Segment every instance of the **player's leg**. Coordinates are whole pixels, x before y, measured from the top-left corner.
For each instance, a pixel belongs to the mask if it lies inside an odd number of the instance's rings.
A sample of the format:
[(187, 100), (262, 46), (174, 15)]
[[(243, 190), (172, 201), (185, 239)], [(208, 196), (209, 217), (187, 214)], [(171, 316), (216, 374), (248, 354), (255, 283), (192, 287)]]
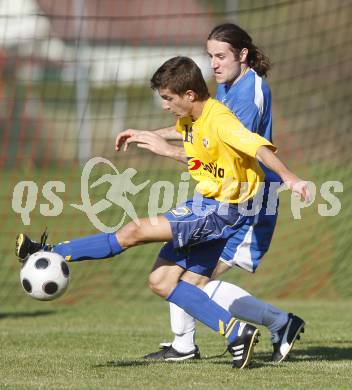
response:
[[(188, 314), (182, 309), (170, 302), (170, 315), (171, 329), (175, 336), (172, 343), (160, 343), (161, 350), (144, 356), (147, 358), (154, 358), (158, 357), (163, 358), (165, 351), (169, 350), (171, 346), (173, 349), (185, 354), (196, 351), (199, 356), (199, 348), (194, 344), (195, 332), (195, 321), (193, 317)], [(180, 220), (183, 225), (181, 237), (181, 242), (188, 240), (190, 235), (194, 232), (203, 230), (201, 225), (193, 224), (194, 220), (200, 220), (205, 218), (199, 218), (199, 215), (195, 215), (195, 209), (204, 210), (200, 205), (202, 201), (199, 197), (200, 203), (195, 205), (189, 201), (175, 209), (172, 210), (166, 214), (171, 223), (177, 231), (177, 226)], [(161, 257), (171, 259), (174, 261), (184, 261), (181, 265), (182, 267), (187, 268), (186, 263), (186, 259), (184, 255), (180, 256), (180, 252), (176, 253), (173, 243), (169, 243), (162, 248)], [(184, 223), (185, 219), (187, 220), (187, 224)], [(211, 205), (205, 205), (206, 207)]]
[[(234, 357), (234, 367), (242, 368), (248, 365), (258, 336), (258, 330), (251, 325), (245, 324), (233, 318), (230, 313), (222, 308), (209, 298), (202, 290), (212, 273), (216, 263), (211, 253), (215, 251), (221, 252), (224, 244), (219, 241), (204, 245), (192, 248), (192, 256), (179, 257), (178, 259), (173, 258), (168, 260), (173, 261), (182, 268), (188, 269), (181, 277), (181, 281), (174, 286), (175, 278), (166, 279), (171, 274), (164, 271), (163, 268), (169, 264), (164, 261), (159, 262), (150, 275), (150, 286), (154, 292), (183, 309), (190, 315), (226, 337), (229, 343), (229, 350)], [(160, 252), (165, 256), (165, 248)], [(170, 249), (170, 243), (165, 247)]]
[[(286, 358), (296, 339), (299, 339), (299, 333), (304, 330), (304, 322), (301, 318), (258, 299), (243, 289), (233, 284), (216, 281), (212, 281), (203, 289), (213, 300), (230, 312), (235, 317), (253, 323), (266, 326), (272, 334), (273, 351), (272, 361), (279, 362)], [(271, 237), (275, 226), (276, 216), (266, 216), (262, 214), (260, 219), (253, 228), (251, 225), (242, 227), (236, 236), (230, 239), (222, 255), (228, 260), (219, 261), (213, 274), (212, 278), (217, 278), (235, 265), (250, 271), (254, 271), (270, 244)], [(194, 319), (178, 308), (170, 307), (171, 328), (176, 335), (173, 344), (181, 350), (185, 344), (189, 349), (195, 346), (195, 334)], [(177, 329), (186, 329), (182, 334), (177, 334)], [(261, 247), (257, 245), (259, 238)]]
[(125, 250), (131, 247), (149, 242), (167, 241), (173, 238), (169, 221), (163, 216), (159, 216), (154, 219), (153, 224), (149, 218), (140, 219), (127, 224), (115, 233), (101, 233), (63, 242), (55, 245), (50, 245), (50, 249), (45, 243), (40, 245), (32, 241), (25, 234), (20, 234), (16, 240), (16, 252), (17, 256), (24, 260), (29, 255), (41, 249), (48, 249), (63, 256), (65, 260), (70, 262), (86, 260), (93, 260), (109, 258), (119, 254)]
[(202, 289), (205, 285), (208, 279), (194, 273), (191, 271), (187, 271), (182, 275), (181, 280), (167, 298), (167, 300), (183, 308), (189, 314), (209, 327), (227, 338), (228, 344), (228, 350), (233, 357), (233, 367), (240, 368), (246, 367), (250, 362), (255, 345), (258, 341), (259, 332), (257, 328), (249, 324), (240, 321), (231, 316), (231, 313), (225, 310), (208, 296)]
[(299, 339), (299, 334), (304, 331), (304, 321), (300, 318), (292, 313), (288, 313), (270, 304), (256, 298), (243, 289), (235, 285), (221, 281), (211, 281), (205, 286), (204, 290), (213, 300), (226, 309), (235, 317), (258, 325), (263, 325), (267, 327), (272, 335), (273, 350), (272, 360), (275, 362), (280, 362), (284, 360), (292, 348), (296, 339)]
[[(264, 311), (267, 307), (251, 295), (235, 285), (227, 283), (217, 286), (220, 290), (217, 294), (213, 294), (213, 282), (210, 282), (210, 286), (203, 290), (208, 294), (212, 294), (211, 298), (221, 306), (230, 311), (233, 315), (246, 321), (262, 325), (263, 323), (263, 315)], [(192, 350), (196, 348), (195, 341), (195, 320), (181, 309), (174, 305), (170, 304), (170, 317), (171, 329), (175, 336), (172, 343), (173, 347), (181, 351)], [(234, 257), (233, 253), (241, 246), (247, 233), (254, 220), (249, 220), (250, 225), (244, 226), (239, 229), (235, 237), (231, 237), (225, 247), (221, 252), (211, 251), (208, 250), (202, 254), (202, 260), (208, 260), (209, 255), (216, 259), (223, 256), (230, 260)], [(218, 277), (232, 268), (233, 264), (229, 260), (229, 264), (223, 261), (218, 261), (212, 277)], [(282, 327), (287, 321), (287, 314), (282, 312), (282, 317), (278, 318), (278, 314), (274, 319), (274, 314), (268, 311), (271, 315), (268, 320), (272, 322), (276, 321), (274, 330), (276, 331)], [(253, 258), (248, 259), (248, 255), (244, 251), (241, 255), (245, 256), (240, 264), (245, 264), (248, 268), (248, 263), (253, 270)], [(246, 294), (246, 303), (242, 304), (243, 298)], [(192, 249), (189, 255), (192, 257)]]
[[(177, 306), (170, 304), (171, 328), (175, 335), (172, 345), (175, 349), (184, 352), (192, 351), (197, 348), (194, 342), (195, 332), (195, 320)], [(188, 252), (185, 256), (185, 259), (179, 259), (173, 258), (174, 261), (184, 261), (180, 265), (186, 269), (190, 269), (191, 261), (198, 267), (202, 266), (206, 267), (208, 263), (216, 264), (223, 250), (227, 239), (217, 240), (217, 243), (204, 246), (190, 247)], [(189, 233), (207, 230), (214, 234), (221, 235), (222, 228), (217, 220), (211, 227), (211, 223), (207, 225), (207, 229), (202, 229), (202, 226), (197, 225), (200, 218), (196, 218), (193, 225), (192, 205), (188, 203), (185, 207), (173, 210), (169, 213), (168, 218), (176, 227), (181, 216), (188, 218), (187, 224), (180, 224), (181, 240), (185, 242), (189, 239)], [(160, 253), (163, 258), (172, 258), (174, 249), (172, 245), (170, 253)], [(146, 357), (160, 355), (162, 355), (162, 351), (146, 355)], [(170, 348), (170, 342), (161, 346), (163, 347)], [(162, 251), (169, 247), (165, 246)], [(232, 217), (232, 221), (237, 219)]]
[[(164, 298), (167, 297), (176, 286), (179, 281), (181, 277), (185, 272), (185, 269), (183, 268), (175, 262), (164, 258), (159, 254), (159, 255), (153, 266), (148, 278), (149, 288), (156, 294)], [(165, 253), (162, 250), (161, 253)], [(165, 244), (168, 245), (169, 243)]]
[(276, 332), (284, 326), (288, 320), (288, 313), (267, 303), (256, 298), (247, 291), (236, 285), (231, 283), (223, 282), (216, 280), (219, 276), (231, 269), (232, 267), (220, 260), (212, 276), (212, 279), (205, 288), (205, 290), (209, 296), (226, 309), (230, 311), (233, 315), (246, 321), (265, 326), (269, 329), (272, 334)]
[[(264, 325), (274, 334), (280, 331), (287, 323), (289, 318), (287, 313), (269, 304), (256, 298), (245, 290), (234, 284), (216, 281), (210, 281), (203, 289), (214, 301), (227, 310), (235, 317), (258, 325)], [(181, 309), (174, 305), (170, 304), (170, 315), (171, 329), (175, 336), (172, 344), (175, 349), (186, 352), (197, 348), (195, 344), (195, 320)], [(222, 262), (221, 264), (222, 273), (226, 272), (224, 268), (232, 269)]]
[[(178, 306), (170, 302), (170, 317), (171, 329), (174, 335), (174, 340), (170, 343), (161, 343), (159, 347), (162, 349), (144, 356), (147, 358), (158, 358), (163, 359), (164, 355), (170, 348), (186, 355), (193, 355), (195, 352), (198, 358), (200, 354), (198, 346), (195, 343), (195, 319)], [(175, 250), (173, 242), (169, 242), (163, 246), (159, 256), (173, 262), (186, 269), (195, 266), (192, 270), (211, 275), (211, 271), (209, 268), (209, 263), (216, 264), (216, 260), (222, 252), (226, 239), (215, 244), (212, 243), (204, 247), (193, 247), (185, 252), (181, 250)]]
[[(150, 353), (144, 356), (147, 359), (158, 359), (162, 360), (175, 361), (191, 359), (200, 359), (199, 347), (194, 344), (195, 330), (195, 319), (178, 306), (172, 303), (169, 303), (170, 308), (171, 328), (175, 336), (173, 342), (161, 343), (158, 351)], [(159, 282), (166, 278), (160, 272), (163, 268), (162, 263), (178, 266), (185, 272), (186, 261), (184, 253), (181, 251), (175, 251), (173, 244), (171, 241), (162, 246), (159, 256), (152, 269), (153, 279), (150, 275), (149, 283), (151, 288), (157, 289)], [(155, 274), (154, 271), (159, 268), (159, 272)]]
[[(181, 308), (172, 303), (169, 304), (175, 308), (173, 309), (178, 310), (182, 317), (186, 317), (191, 319), (191, 324), (184, 324), (183, 321), (179, 319), (179, 324), (174, 325), (173, 329), (176, 333), (175, 339), (173, 343), (169, 343), (160, 350), (156, 352), (145, 355), (145, 359), (158, 359), (170, 361), (175, 361), (200, 358), (200, 353), (198, 347), (194, 345), (193, 334), (195, 333), (191, 331), (195, 329), (195, 320)], [(185, 273), (185, 269), (176, 264), (175, 262), (171, 262), (159, 257), (157, 260), (149, 277), (149, 286), (153, 292), (162, 297), (166, 298), (176, 286), (180, 279), (181, 275)], [(198, 285), (197, 279), (193, 280), (187, 279), (192, 284)], [(178, 338), (182, 339), (182, 345), (180, 346), (177, 341)], [(172, 243), (168, 243), (167, 246), (172, 246)], [(163, 254), (165, 255), (165, 249), (162, 250)], [(203, 284), (209, 279), (207, 277)], [(200, 288), (202, 285), (198, 284)], [(199, 276), (195, 274), (197, 278)]]
[(178, 306), (172, 303), (169, 304), (171, 330), (174, 336), (174, 338), (171, 344), (177, 350), (185, 352), (195, 350), (200, 357), (199, 346), (195, 343), (196, 335), (196, 323), (195, 319)]
[[(41, 249), (49, 249), (63, 256), (68, 261), (96, 260), (112, 257), (131, 247), (150, 242), (156, 242), (174, 240), (176, 246), (183, 247), (216, 239), (213, 235), (213, 227), (218, 227), (219, 223), (223, 223), (222, 229), (226, 230), (232, 221), (242, 219), (236, 208), (231, 208), (227, 221), (223, 216), (220, 220), (215, 211), (221, 203), (199, 196), (186, 202), (186, 206), (181, 206), (153, 219), (145, 218), (136, 220), (127, 224), (116, 233), (102, 233), (62, 242), (56, 245), (46, 245), (45, 240), (39, 244), (33, 241), (24, 234), (19, 234), (16, 239), (16, 254), (22, 261), (29, 255)], [(204, 207), (211, 211), (205, 213)], [(198, 212), (203, 213), (199, 216)]]
[[(234, 316), (253, 323), (266, 326), (272, 334), (273, 351), (272, 360), (276, 362), (280, 362), (286, 358), (295, 341), (304, 330), (304, 321), (297, 316), (286, 312), (277, 307), (258, 299), (239, 287), (232, 284), (221, 282), (213, 281), (206, 287), (207, 291), (212, 297), (216, 301), (221, 305), (229, 310)], [(269, 248), (276, 222), (277, 215), (267, 215), (262, 211), (254, 224), (244, 224), (238, 233), (229, 239), (220, 258), (219, 264), (214, 271), (213, 278), (217, 278), (220, 274), (233, 267), (239, 267), (250, 272), (254, 272), (260, 263), (262, 258)]]

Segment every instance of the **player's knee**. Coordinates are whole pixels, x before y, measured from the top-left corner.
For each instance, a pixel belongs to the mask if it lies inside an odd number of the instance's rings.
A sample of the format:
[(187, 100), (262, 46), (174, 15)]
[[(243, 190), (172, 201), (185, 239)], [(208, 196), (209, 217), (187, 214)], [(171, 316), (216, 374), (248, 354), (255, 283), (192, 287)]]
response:
[(166, 295), (164, 295), (165, 293), (163, 285), (159, 278), (154, 276), (155, 275), (151, 274), (150, 273), (148, 283), (149, 281), (149, 287), (152, 292), (160, 296), (164, 297)]
[(120, 244), (124, 248), (128, 248), (136, 245), (144, 241), (143, 240), (142, 230), (138, 221), (132, 221), (119, 230), (117, 234), (118, 240)]
[(155, 294), (165, 298), (170, 294), (173, 288), (168, 284), (157, 276), (153, 275), (153, 273), (149, 275), (149, 287)]

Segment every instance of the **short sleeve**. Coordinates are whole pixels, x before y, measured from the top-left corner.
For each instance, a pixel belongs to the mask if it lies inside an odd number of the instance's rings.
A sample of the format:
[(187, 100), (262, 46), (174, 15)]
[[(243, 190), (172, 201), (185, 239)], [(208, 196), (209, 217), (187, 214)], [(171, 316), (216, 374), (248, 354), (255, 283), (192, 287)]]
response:
[(276, 147), (270, 142), (264, 138), (255, 133), (253, 133), (249, 130), (245, 128), (237, 118), (231, 115), (226, 115), (217, 126), (218, 130), (218, 135), (221, 141), (234, 149), (254, 158), (256, 157), (256, 153), (260, 146), (266, 146), (270, 148), (273, 152), (276, 152)]

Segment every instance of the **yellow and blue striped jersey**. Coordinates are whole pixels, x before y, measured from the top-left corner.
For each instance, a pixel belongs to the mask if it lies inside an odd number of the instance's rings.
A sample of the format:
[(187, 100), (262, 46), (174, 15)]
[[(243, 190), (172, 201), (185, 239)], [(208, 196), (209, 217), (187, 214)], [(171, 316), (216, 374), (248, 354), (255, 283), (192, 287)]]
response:
[(176, 128), (183, 136), (184, 147), (188, 160), (188, 169), (191, 175), (197, 182), (196, 191), (206, 197), (210, 197), (222, 202), (241, 203), (254, 197), (258, 191), (260, 184), (264, 178), (264, 174), (255, 157), (259, 146), (267, 146), (276, 151), (275, 146), (264, 138), (246, 129), (232, 112), (225, 106), (214, 99), (210, 98), (206, 101), (201, 115), (194, 123), (190, 117), (181, 118), (177, 121)]

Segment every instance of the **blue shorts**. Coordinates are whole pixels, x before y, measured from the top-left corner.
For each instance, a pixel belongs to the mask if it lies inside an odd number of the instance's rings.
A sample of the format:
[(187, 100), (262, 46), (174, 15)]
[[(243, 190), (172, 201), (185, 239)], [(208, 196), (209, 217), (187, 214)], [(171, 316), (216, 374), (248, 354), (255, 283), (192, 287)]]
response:
[(277, 213), (273, 215), (266, 215), (264, 210), (262, 210), (254, 221), (248, 221), (241, 226), (237, 233), (229, 238), (219, 259), (221, 261), (232, 267), (237, 266), (249, 272), (255, 272), (263, 256), (269, 250), (277, 219)]
[(207, 198), (200, 197), (195, 200), (193, 199), (165, 214), (170, 223), (173, 234), (173, 241), (168, 242), (162, 249), (159, 256), (166, 260), (172, 261), (187, 270), (210, 277), (219, 260), (232, 267), (237, 266), (249, 272), (255, 272), (264, 254), (268, 251), (276, 224), (278, 203), (274, 207), (274, 214), (267, 215), (266, 205), (268, 205), (267, 192), (265, 187), (263, 208), (256, 216), (242, 216), (238, 211), (237, 205), (229, 205)]
[(187, 248), (174, 248), (174, 245), (172, 241), (167, 242), (162, 248), (159, 254), (159, 257), (174, 263), (187, 270), (204, 276), (211, 277), (212, 274), (224, 249), (228, 239), (221, 239), (219, 240), (215, 240), (208, 243), (194, 246)]
[(210, 198), (207, 198), (197, 195), (195, 197), (174, 209), (164, 214), (170, 224), (172, 232), (174, 248), (179, 248), (188, 247), (220, 239), (225, 239), (233, 235), (248, 218), (254, 219), (254, 217), (248, 217), (240, 214), (236, 204), (223, 203)]
[(226, 239), (215, 240), (208, 243), (194, 246), (187, 248), (175, 249), (172, 241), (167, 242), (160, 252), (159, 256), (164, 259), (175, 263), (184, 269), (206, 276), (210, 277), (217, 264), (218, 260), (222, 261), (231, 267), (237, 266), (249, 272), (255, 272), (262, 258), (269, 249), (277, 219), (277, 214), (273, 215), (266, 215), (262, 211), (256, 220), (249, 219), (239, 228), (235, 234)]
[(279, 201), (277, 192), (277, 188), (281, 185), (281, 182), (275, 181), (275, 176), (272, 182), (267, 180), (252, 202), (253, 209), (261, 211), (252, 219), (247, 219), (237, 232), (229, 238), (223, 252), (220, 257), (221, 261), (232, 267), (237, 266), (249, 272), (255, 272), (262, 258), (269, 248), (275, 228), (277, 220)]
[[(173, 235), (173, 240), (167, 243), (161, 250), (159, 256), (164, 259), (174, 262), (187, 270), (206, 276), (211, 276), (224, 249), (229, 237), (233, 235), (249, 218), (240, 214), (237, 205), (219, 202), (213, 199), (196, 196), (194, 198), (164, 214), (170, 223)], [(254, 216), (249, 219), (254, 220)]]

